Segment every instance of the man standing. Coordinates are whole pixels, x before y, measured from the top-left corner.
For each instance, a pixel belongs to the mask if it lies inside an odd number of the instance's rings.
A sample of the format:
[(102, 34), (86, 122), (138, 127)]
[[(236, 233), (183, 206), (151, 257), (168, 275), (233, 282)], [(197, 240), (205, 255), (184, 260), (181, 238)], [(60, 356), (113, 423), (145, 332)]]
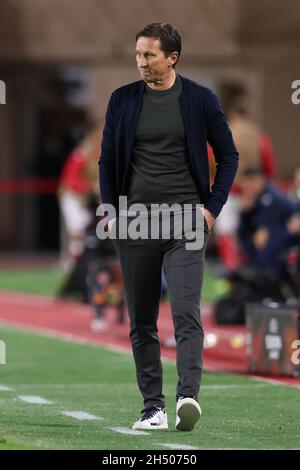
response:
[[(124, 208), (118, 207), (119, 195), (127, 196), (129, 204), (141, 203), (150, 210), (153, 203), (184, 206), (188, 203), (192, 208), (193, 223), (200, 204), (204, 205), (204, 242), (200, 249), (186, 250), (185, 235), (182, 239), (175, 237), (175, 222), (172, 218), (169, 238), (147, 239), (117, 238), (114, 242), (119, 257), (124, 280), (125, 293), (130, 319), (130, 336), (135, 362), (138, 385), (144, 400), (144, 407), (141, 418), (133, 425), (133, 429), (164, 429), (168, 427), (162, 384), (162, 370), (157, 325), (161, 288), (161, 270), (163, 264), (168, 285), (174, 325), (177, 351), (177, 370), (179, 378), (176, 396), (176, 429), (191, 431), (201, 414), (198, 399), (202, 369), (203, 331), (200, 316), (200, 300), (206, 243), (215, 219), (225, 203), (237, 169), (238, 155), (218, 98), (208, 89), (174, 72), (181, 52), (181, 37), (173, 26), (163, 23), (151, 23), (136, 35), (136, 60), (141, 80), (117, 89), (111, 96), (106, 115), (106, 122), (103, 134), (100, 164), (100, 183), (102, 203), (111, 205), (116, 209), (117, 217), (108, 221), (109, 232), (121, 224)], [(207, 141), (212, 146), (217, 164), (217, 171), (212, 191), (210, 187), (207, 152)], [(131, 218), (130, 211), (125, 211)]]

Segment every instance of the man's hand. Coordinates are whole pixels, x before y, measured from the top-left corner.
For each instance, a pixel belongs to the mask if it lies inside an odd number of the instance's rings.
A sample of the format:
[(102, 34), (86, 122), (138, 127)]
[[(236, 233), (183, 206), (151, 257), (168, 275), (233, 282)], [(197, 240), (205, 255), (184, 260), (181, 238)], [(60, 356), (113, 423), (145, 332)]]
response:
[(269, 239), (270, 234), (268, 229), (263, 227), (262, 227), (255, 232), (253, 236), (253, 242), (255, 246), (258, 250), (265, 248)]
[(205, 219), (206, 220), (209, 232), (211, 231), (213, 227), (215, 222), (215, 218), (208, 210), (204, 208), (203, 210), (202, 208), (202, 212)]

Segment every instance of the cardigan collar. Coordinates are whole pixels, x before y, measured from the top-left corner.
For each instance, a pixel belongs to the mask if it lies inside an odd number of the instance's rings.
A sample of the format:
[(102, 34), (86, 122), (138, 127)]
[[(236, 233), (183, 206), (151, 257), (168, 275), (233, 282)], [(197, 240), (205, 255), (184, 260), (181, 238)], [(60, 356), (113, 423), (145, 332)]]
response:
[[(186, 89), (190, 80), (183, 76), (184, 75), (178, 74), (177, 75), (181, 78), (182, 82), (182, 91), (186, 91)], [(144, 80), (139, 80), (138, 83), (138, 90), (139, 94), (143, 94), (145, 90), (146, 84)]]

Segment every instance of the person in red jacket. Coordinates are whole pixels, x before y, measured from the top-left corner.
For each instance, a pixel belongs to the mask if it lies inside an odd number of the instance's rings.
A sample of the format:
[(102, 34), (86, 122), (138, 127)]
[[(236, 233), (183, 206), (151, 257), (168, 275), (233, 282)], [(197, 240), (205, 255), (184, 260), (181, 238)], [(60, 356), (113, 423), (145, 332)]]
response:
[(62, 171), (60, 179), (58, 197), (67, 236), (67, 248), (69, 260), (76, 260), (83, 250), (83, 242), (85, 230), (91, 221), (91, 215), (87, 205), (87, 200), (90, 193), (93, 192), (99, 193), (97, 166), (100, 151), (99, 136), (101, 133), (101, 126), (97, 125), (71, 153), (67, 159)]

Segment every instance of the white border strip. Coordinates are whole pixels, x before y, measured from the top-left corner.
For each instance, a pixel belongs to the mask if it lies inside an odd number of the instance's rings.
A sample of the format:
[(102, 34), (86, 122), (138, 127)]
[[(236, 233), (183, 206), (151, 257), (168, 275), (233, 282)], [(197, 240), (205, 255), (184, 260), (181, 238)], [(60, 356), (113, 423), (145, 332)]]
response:
[(62, 414), (66, 416), (72, 417), (78, 420), (100, 420), (104, 419), (102, 417), (98, 417), (85, 412), (79, 411), (63, 411)]
[(161, 446), (172, 449), (177, 450), (196, 450), (200, 448), (188, 445), (173, 443), (160, 443)]
[(9, 391), (14, 391), (16, 390), (12, 388), (5, 385), (0, 384), (0, 392), (2, 391), (6, 392), (5, 391), (11, 392)]
[(21, 395), (17, 397), (22, 401), (30, 404), (47, 405), (53, 404), (54, 403), (50, 401), (38, 396), (33, 396)]
[[(25, 331), (29, 333), (38, 335), (67, 342), (70, 342), (78, 344), (101, 348), (109, 351), (117, 353), (126, 354), (132, 356), (131, 346), (126, 347), (124, 346), (118, 346), (113, 343), (102, 343), (101, 340), (95, 340), (86, 338), (81, 336), (68, 333), (61, 332), (57, 330), (42, 327), (38, 327), (34, 325), (26, 324), (19, 322), (14, 322), (16, 323), (5, 321), (0, 318), (0, 323), (1, 327), (16, 330)], [(175, 364), (176, 360), (174, 357), (174, 359), (162, 357), (162, 362), (168, 363)]]
[(127, 435), (151, 435), (151, 433), (144, 431), (134, 430), (129, 428), (123, 427), (107, 427), (107, 429), (111, 430), (111, 431)]
[(263, 382), (267, 384), (274, 385), (279, 385), (287, 387), (287, 386), (290, 387), (298, 389), (300, 389), (300, 384), (294, 384), (290, 382), (286, 382), (274, 379), (267, 378), (263, 377), (254, 376), (250, 376), (250, 378), (254, 381)]

